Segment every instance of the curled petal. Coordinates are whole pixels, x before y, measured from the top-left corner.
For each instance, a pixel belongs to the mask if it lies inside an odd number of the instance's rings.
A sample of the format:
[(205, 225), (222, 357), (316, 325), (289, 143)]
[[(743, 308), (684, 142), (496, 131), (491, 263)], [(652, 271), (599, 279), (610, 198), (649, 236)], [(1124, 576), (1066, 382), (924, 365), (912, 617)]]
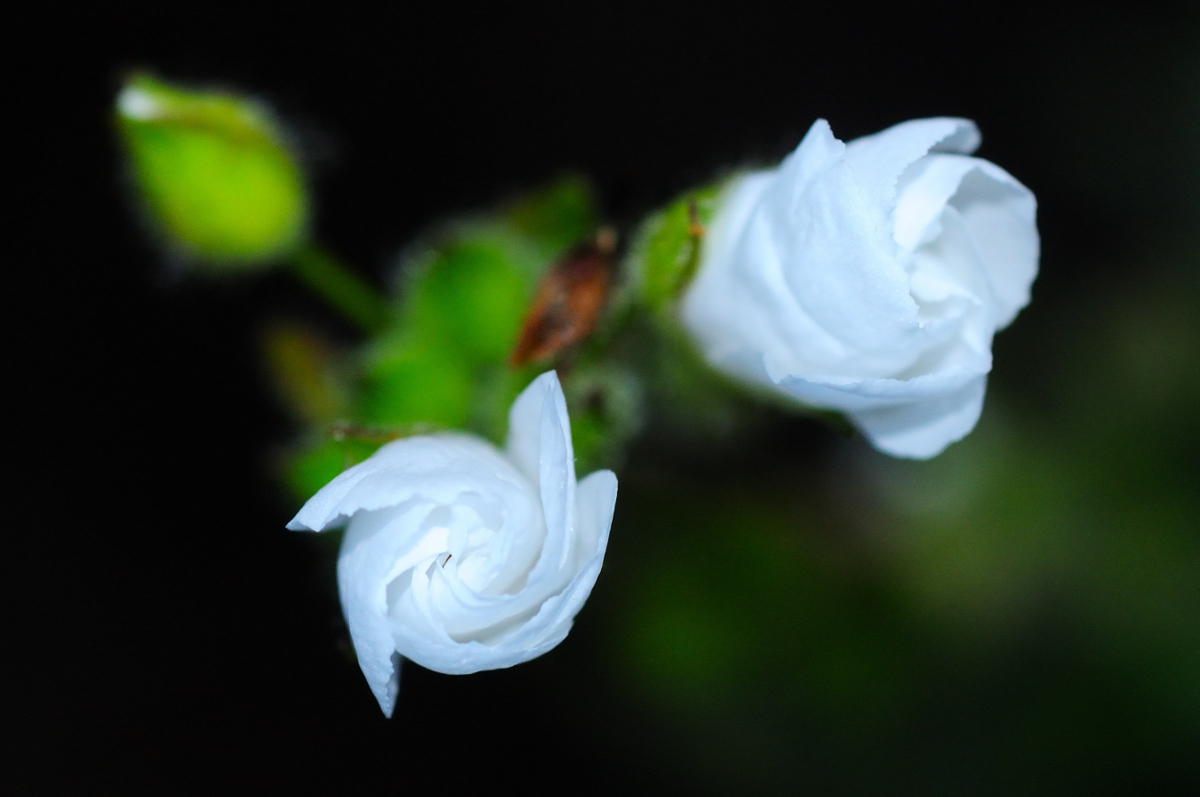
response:
[(595, 473), (576, 485), (567, 408), (556, 376), (552, 371), (539, 377), (519, 396), (510, 413), (510, 435), (505, 453), (469, 435), (451, 434), (409, 438), (390, 443), (366, 461), (342, 473), (308, 502), (288, 528), (319, 530), (348, 523), (338, 563), (339, 590), (346, 619), (364, 675), (383, 712), (390, 717), (398, 691), (398, 667), (401, 656), (442, 673), (461, 674), (509, 666), (539, 656), (562, 641), (592, 587), (602, 563), (615, 499), (616, 479), (608, 470)]

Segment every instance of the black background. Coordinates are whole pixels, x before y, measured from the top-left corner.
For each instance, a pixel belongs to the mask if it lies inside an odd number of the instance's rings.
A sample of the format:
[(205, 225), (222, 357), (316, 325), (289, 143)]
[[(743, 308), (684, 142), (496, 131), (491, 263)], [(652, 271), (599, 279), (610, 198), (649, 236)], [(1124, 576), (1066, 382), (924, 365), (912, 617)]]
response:
[[(8, 125), (19, 135), (8, 156), (20, 216), (9, 216), (17, 242), (7, 263), (7, 392), (20, 406), (8, 420), (10, 586), (6, 725), (20, 737), (13, 777), (23, 792), (59, 784), (161, 793), (251, 788), (295, 792), (368, 788), (400, 794), (474, 790), (707, 792), (683, 756), (666, 763), (604, 667), (596, 616), (604, 610), (605, 577), (566, 644), (541, 660), (509, 670), (456, 679), (408, 667), (394, 720), (384, 721), (349, 655), (325, 560), (310, 541), (282, 529), (293, 508), (271, 477), (271, 453), (291, 432), (261, 373), (257, 344), (262, 319), (281, 313), (316, 315), (347, 342), (354, 337), (282, 275), (218, 284), (176, 274), (145, 241), (133, 222), (109, 114), (125, 70), (147, 67), (170, 79), (239, 87), (270, 101), (293, 124), (314, 173), (318, 234), (370, 278), (384, 273), (401, 245), (441, 216), (485, 206), (572, 168), (593, 176), (610, 218), (624, 223), (729, 165), (771, 162), (793, 148), (815, 117), (828, 117), (838, 138), (849, 139), (909, 118), (956, 114), (977, 120), (985, 138), (980, 155), (1004, 166), (1038, 194), (1045, 255), (1033, 310), (1045, 331), (1083, 286), (1117, 279), (1112, 252), (1143, 244), (1195, 216), (1194, 177), (1195, 19), (1179, 5), (1074, 3), (807, 3), (498, 5), (487, 10), (435, 4), (366, 9), (335, 3), (306, 7), (246, 2), (234, 8), (171, 3), (80, 12), (9, 34), (21, 59)], [(1037, 375), (1013, 353), (1036, 344), (1016, 340), (1000, 351), (1037, 400)], [(619, 507), (611, 561), (623, 556)]]

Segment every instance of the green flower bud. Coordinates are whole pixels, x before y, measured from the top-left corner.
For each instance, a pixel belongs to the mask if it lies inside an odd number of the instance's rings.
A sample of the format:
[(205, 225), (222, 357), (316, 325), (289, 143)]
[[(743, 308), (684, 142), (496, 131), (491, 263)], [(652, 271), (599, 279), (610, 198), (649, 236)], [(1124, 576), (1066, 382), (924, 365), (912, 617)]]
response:
[(116, 122), (130, 159), (134, 181), (152, 224), (168, 247), (206, 265), (228, 269), (265, 265), (291, 252), (304, 238), (307, 213), (307, 199), (300, 169), (269, 111), (256, 102), (225, 92), (184, 91), (146, 75), (136, 75), (127, 82), (116, 99)]

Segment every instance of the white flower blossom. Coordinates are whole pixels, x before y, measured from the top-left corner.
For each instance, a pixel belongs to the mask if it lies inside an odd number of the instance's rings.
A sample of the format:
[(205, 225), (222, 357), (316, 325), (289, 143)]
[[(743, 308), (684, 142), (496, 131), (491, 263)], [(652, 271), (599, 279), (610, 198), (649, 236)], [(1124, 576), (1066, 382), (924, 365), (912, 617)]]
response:
[(994, 332), (1010, 323), (1028, 300), (1039, 257), (1035, 198), (1027, 188), (993, 163), (968, 156), (981, 141), (975, 124), (963, 119), (939, 118), (909, 121), (845, 145), (834, 137), (826, 120), (817, 121), (794, 152), (778, 168), (738, 177), (724, 192), (708, 233), (700, 268), (682, 303), (683, 321), (713, 366), (806, 405), (844, 412), (877, 448), (893, 455), (927, 459), (970, 432), (981, 412)]
[(399, 656), (441, 673), (462, 674), (509, 666), (535, 658), (562, 642), (597, 579), (605, 552), (616, 495), (616, 477), (609, 471), (598, 471), (576, 483), (569, 421), (562, 391), (554, 371), (534, 380), (513, 403), (505, 452), (482, 440), (459, 432), (409, 438), (386, 444), (367, 460), (343, 472), (308, 501), (288, 527), (294, 530), (323, 530), (348, 522), (337, 565), (341, 602), (361, 668), (385, 715), (390, 716), (398, 693)]

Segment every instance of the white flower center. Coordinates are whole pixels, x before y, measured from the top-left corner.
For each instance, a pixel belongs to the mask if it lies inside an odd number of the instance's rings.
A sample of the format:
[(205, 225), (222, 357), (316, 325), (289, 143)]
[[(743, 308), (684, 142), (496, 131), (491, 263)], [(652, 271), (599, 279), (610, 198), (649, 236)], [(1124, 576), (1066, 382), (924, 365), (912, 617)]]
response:
[(387, 615), (397, 622), (412, 626), (414, 613), (436, 616), (437, 624), (458, 641), (473, 639), (486, 642), (494, 636), (497, 625), (511, 618), (504, 616), (507, 599), (524, 589), (529, 573), (540, 553), (544, 536), (544, 523), (529, 523), (528, 514), (518, 522), (511, 522), (512, 507), (476, 492), (463, 492), (447, 504), (423, 504), (424, 518), (411, 517), (413, 544), (400, 555), (389, 572), (386, 589)]

